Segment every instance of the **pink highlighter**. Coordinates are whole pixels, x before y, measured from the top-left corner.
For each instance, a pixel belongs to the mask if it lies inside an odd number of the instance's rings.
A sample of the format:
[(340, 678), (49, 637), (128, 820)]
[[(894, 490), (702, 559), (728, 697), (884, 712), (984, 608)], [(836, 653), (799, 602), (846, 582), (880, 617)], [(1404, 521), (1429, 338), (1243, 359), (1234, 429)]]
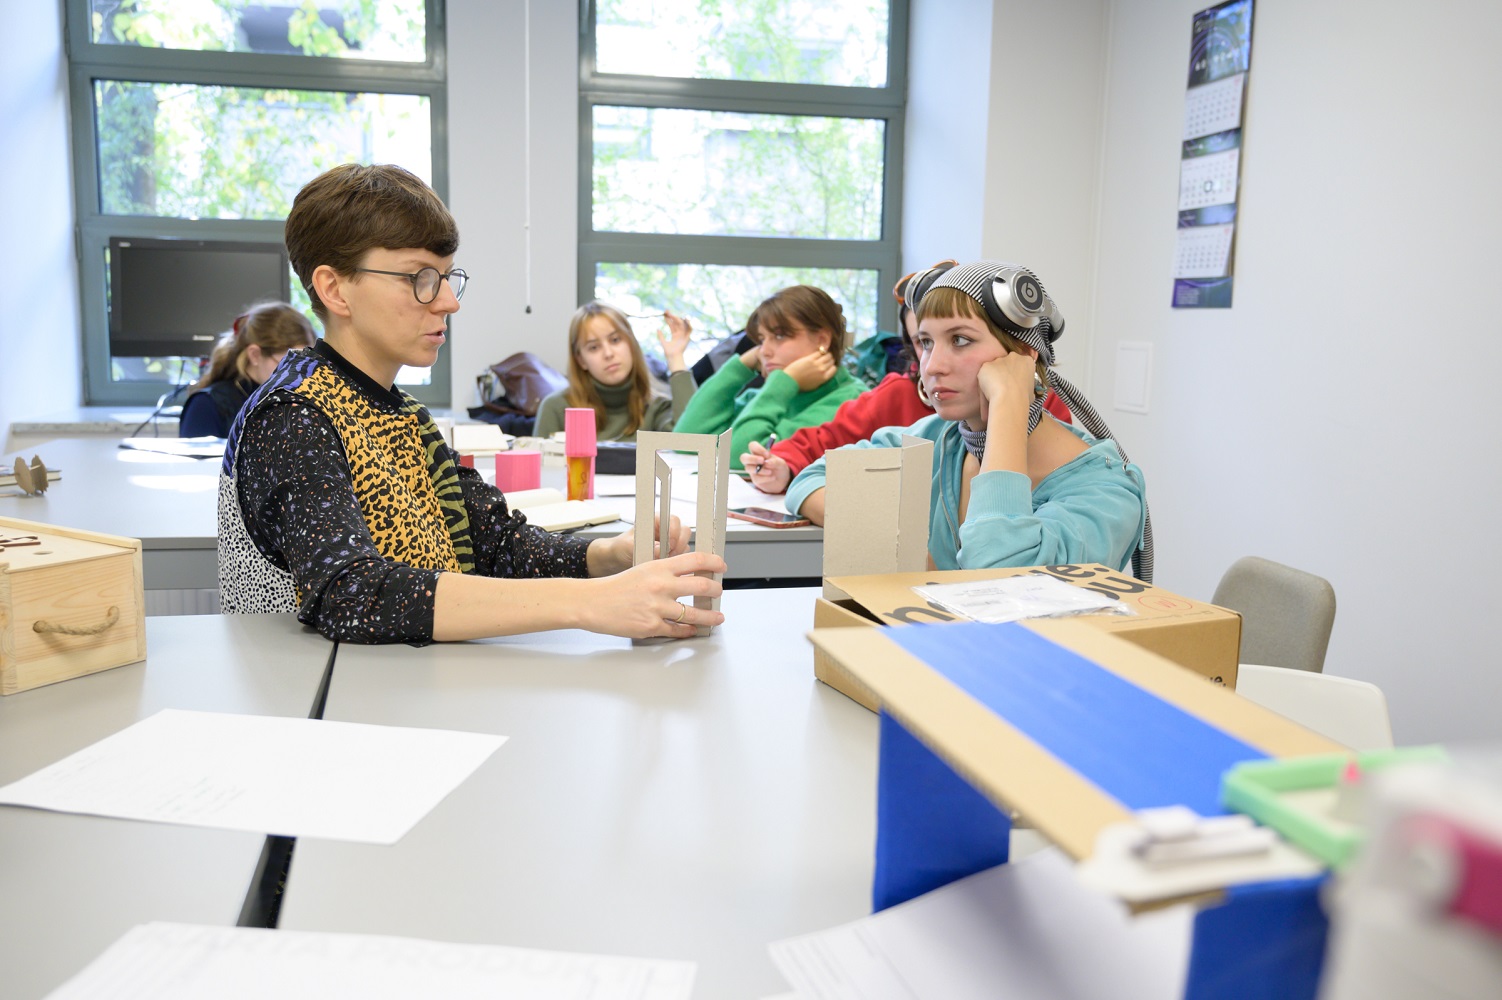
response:
[(585, 500), (594, 498), (595, 459), (597, 452), (596, 427), (596, 415), (593, 408), (565, 408), (565, 453), (567, 469), (567, 500)]

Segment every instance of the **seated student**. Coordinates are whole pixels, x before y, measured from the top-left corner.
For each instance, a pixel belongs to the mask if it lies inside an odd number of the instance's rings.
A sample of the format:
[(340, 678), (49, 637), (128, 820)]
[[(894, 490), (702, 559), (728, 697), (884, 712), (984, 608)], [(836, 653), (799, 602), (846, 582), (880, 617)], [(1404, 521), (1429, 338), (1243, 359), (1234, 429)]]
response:
[[(937, 412), (907, 428), (885, 428), (858, 446), (897, 446), (904, 433), (935, 441), (930, 510), (930, 559), (936, 569), (1002, 567), (1097, 562), (1121, 569), (1130, 563), (1139, 578), (1151, 581), (1152, 545), (1142, 470), (1129, 463), (1108, 428), (1081, 394), (1054, 370), (1053, 343), (1063, 328), (1063, 317), (1031, 272), (1014, 265), (984, 261), (955, 267), (937, 279), (919, 304), (916, 345), (922, 385)], [(786, 507), (821, 524), (839, 512), (826, 512), (824, 459), (805, 469), (789, 487)], [(1043, 411), (1043, 385), (1052, 385), (1086, 429), (1060, 423)]]
[(677, 602), (681, 596), (718, 596), (719, 583), (690, 573), (724, 571), (723, 559), (684, 551), (689, 533), (675, 522), (661, 527), (666, 557), (632, 569), (632, 533), (596, 541), (553, 535), (530, 525), (472, 470), (460, 467), (425, 408), (392, 384), (402, 366), (432, 366), (468, 278), (454, 263), (459, 231), (450, 212), (426, 184), (400, 167), (345, 164), (312, 179), (296, 196), (284, 230), (291, 262), (327, 332), (311, 350), (293, 352), (242, 408), (227, 445), (218, 494), (221, 597), (226, 612), (296, 611), (299, 619), (332, 639), (359, 642), (453, 640), (571, 627), (634, 637), (693, 635), (693, 626), (719, 624), (723, 615)]
[(564, 430), (564, 410), (568, 407), (590, 407), (596, 411), (597, 441), (633, 441), (638, 430), (671, 431), (697, 388), (683, 358), (692, 328), (684, 318), (665, 312), (667, 332), (657, 334), (668, 363), (671, 398), (654, 391), (652, 377), (639, 343), (624, 313), (612, 306), (595, 300), (577, 309), (569, 325), (569, 388), (547, 396), (540, 404), (533, 433), (540, 438)]
[[(783, 494), (792, 478), (830, 449), (869, 439), (878, 429), (890, 426), (905, 427), (932, 413), (932, 407), (922, 394), (913, 342), (917, 332), (917, 309), (923, 294), (938, 277), (954, 266), (956, 261), (945, 260), (925, 270), (905, 275), (892, 290), (899, 308), (904, 357), (911, 362), (906, 372), (890, 372), (876, 387), (840, 405), (832, 421), (797, 431), (792, 437), (775, 443), (770, 450), (754, 440), (741, 460), (755, 486), (766, 493)], [(1043, 407), (1063, 422), (1072, 422), (1069, 410), (1051, 388)]]
[[(837, 363), (848, 345), (842, 308), (822, 289), (802, 285), (785, 288), (761, 303), (747, 320), (747, 334), (757, 345), (725, 364), (700, 387), (675, 429), (679, 432), (719, 434), (731, 428), (732, 468), (742, 469), (742, 456), (752, 441), (767, 441), (772, 434), (785, 438), (801, 428), (820, 424), (831, 418), (839, 405), (867, 388)], [(759, 390), (742, 390), (760, 372), (766, 375), (765, 385)]]
[(179, 437), (226, 437), (237, 414), (254, 389), (268, 378), (290, 349), (311, 347), (317, 340), (313, 328), (305, 316), (287, 303), (270, 302), (256, 305), (234, 320), (231, 331), (222, 337), (212, 353), (208, 370), (191, 388), (179, 418)]

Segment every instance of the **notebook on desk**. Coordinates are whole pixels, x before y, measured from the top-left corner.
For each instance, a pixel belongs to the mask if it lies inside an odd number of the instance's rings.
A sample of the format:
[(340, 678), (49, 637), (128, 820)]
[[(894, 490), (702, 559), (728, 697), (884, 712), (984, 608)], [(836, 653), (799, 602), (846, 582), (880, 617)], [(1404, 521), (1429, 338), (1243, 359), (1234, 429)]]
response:
[(528, 522), (549, 531), (562, 531), (620, 520), (620, 513), (610, 507), (596, 502), (583, 500), (568, 501), (560, 490), (550, 488), (504, 493), (508, 506), (525, 514)]

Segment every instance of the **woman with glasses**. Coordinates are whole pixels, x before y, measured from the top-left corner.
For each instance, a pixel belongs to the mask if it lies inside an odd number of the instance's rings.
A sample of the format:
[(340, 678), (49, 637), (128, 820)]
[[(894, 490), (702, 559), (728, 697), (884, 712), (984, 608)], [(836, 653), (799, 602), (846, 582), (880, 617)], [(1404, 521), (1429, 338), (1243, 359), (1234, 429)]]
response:
[(680, 597), (718, 596), (719, 583), (695, 573), (724, 573), (723, 559), (685, 551), (689, 533), (674, 521), (661, 532), (667, 557), (632, 569), (633, 534), (590, 540), (548, 534), (510, 510), (502, 494), (459, 464), (424, 407), (393, 384), (402, 366), (431, 367), (445, 341), (448, 316), (457, 311), (468, 276), (453, 264), (459, 236), (453, 216), (425, 183), (400, 167), (346, 165), (316, 177), (295, 197), (284, 236), (292, 265), (323, 323), (326, 337), (309, 350), (292, 352), (242, 409), (227, 442), (219, 494), (220, 602), (227, 613), (290, 611), (331, 639), (358, 642), (429, 642), (573, 627), (632, 637), (693, 635), (695, 626), (719, 624), (721, 614), (679, 602)]
[(597, 437), (599, 441), (634, 441), (637, 431), (671, 431), (695, 392), (696, 385), (684, 359), (692, 328), (686, 320), (669, 312), (664, 314), (666, 330), (658, 335), (668, 364), (670, 396), (661, 392), (651, 377), (640, 344), (626, 316), (618, 309), (601, 301), (591, 301), (578, 309), (569, 323), (569, 388), (547, 396), (540, 404), (534, 429), (535, 436), (547, 437), (564, 429), (564, 409), (571, 407), (595, 409)]
[(311, 347), (316, 341), (314, 330), (307, 318), (288, 303), (269, 302), (256, 305), (234, 320), (231, 330), (222, 337), (212, 353), (208, 369), (191, 388), (179, 419), (179, 436), (184, 437), (227, 437), (232, 422), (255, 388), (267, 380), (290, 349)]

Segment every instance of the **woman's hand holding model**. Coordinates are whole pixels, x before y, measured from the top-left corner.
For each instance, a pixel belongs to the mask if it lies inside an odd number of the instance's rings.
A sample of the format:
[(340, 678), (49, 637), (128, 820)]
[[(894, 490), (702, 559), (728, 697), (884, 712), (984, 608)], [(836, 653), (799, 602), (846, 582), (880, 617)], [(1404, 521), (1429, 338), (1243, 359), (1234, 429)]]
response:
[[(598, 588), (583, 610), (590, 630), (634, 638), (665, 636), (681, 638), (693, 636), (695, 627), (722, 624), (722, 613), (694, 608), (691, 600), (679, 603), (678, 597), (719, 597), (722, 585), (712, 579), (695, 575), (702, 572), (721, 573), (727, 571), (723, 560), (710, 554), (687, 552), (691, 531), (673, 516), (668, 529), (667, 558), (661, 558), (662, 541), (654, 541), (653, 560), (632, 568), (634, 553), (634, 529), (590, 545), (588, 566)], [(660, 523), (654, 520), (654, 536), (661, 539)]]

